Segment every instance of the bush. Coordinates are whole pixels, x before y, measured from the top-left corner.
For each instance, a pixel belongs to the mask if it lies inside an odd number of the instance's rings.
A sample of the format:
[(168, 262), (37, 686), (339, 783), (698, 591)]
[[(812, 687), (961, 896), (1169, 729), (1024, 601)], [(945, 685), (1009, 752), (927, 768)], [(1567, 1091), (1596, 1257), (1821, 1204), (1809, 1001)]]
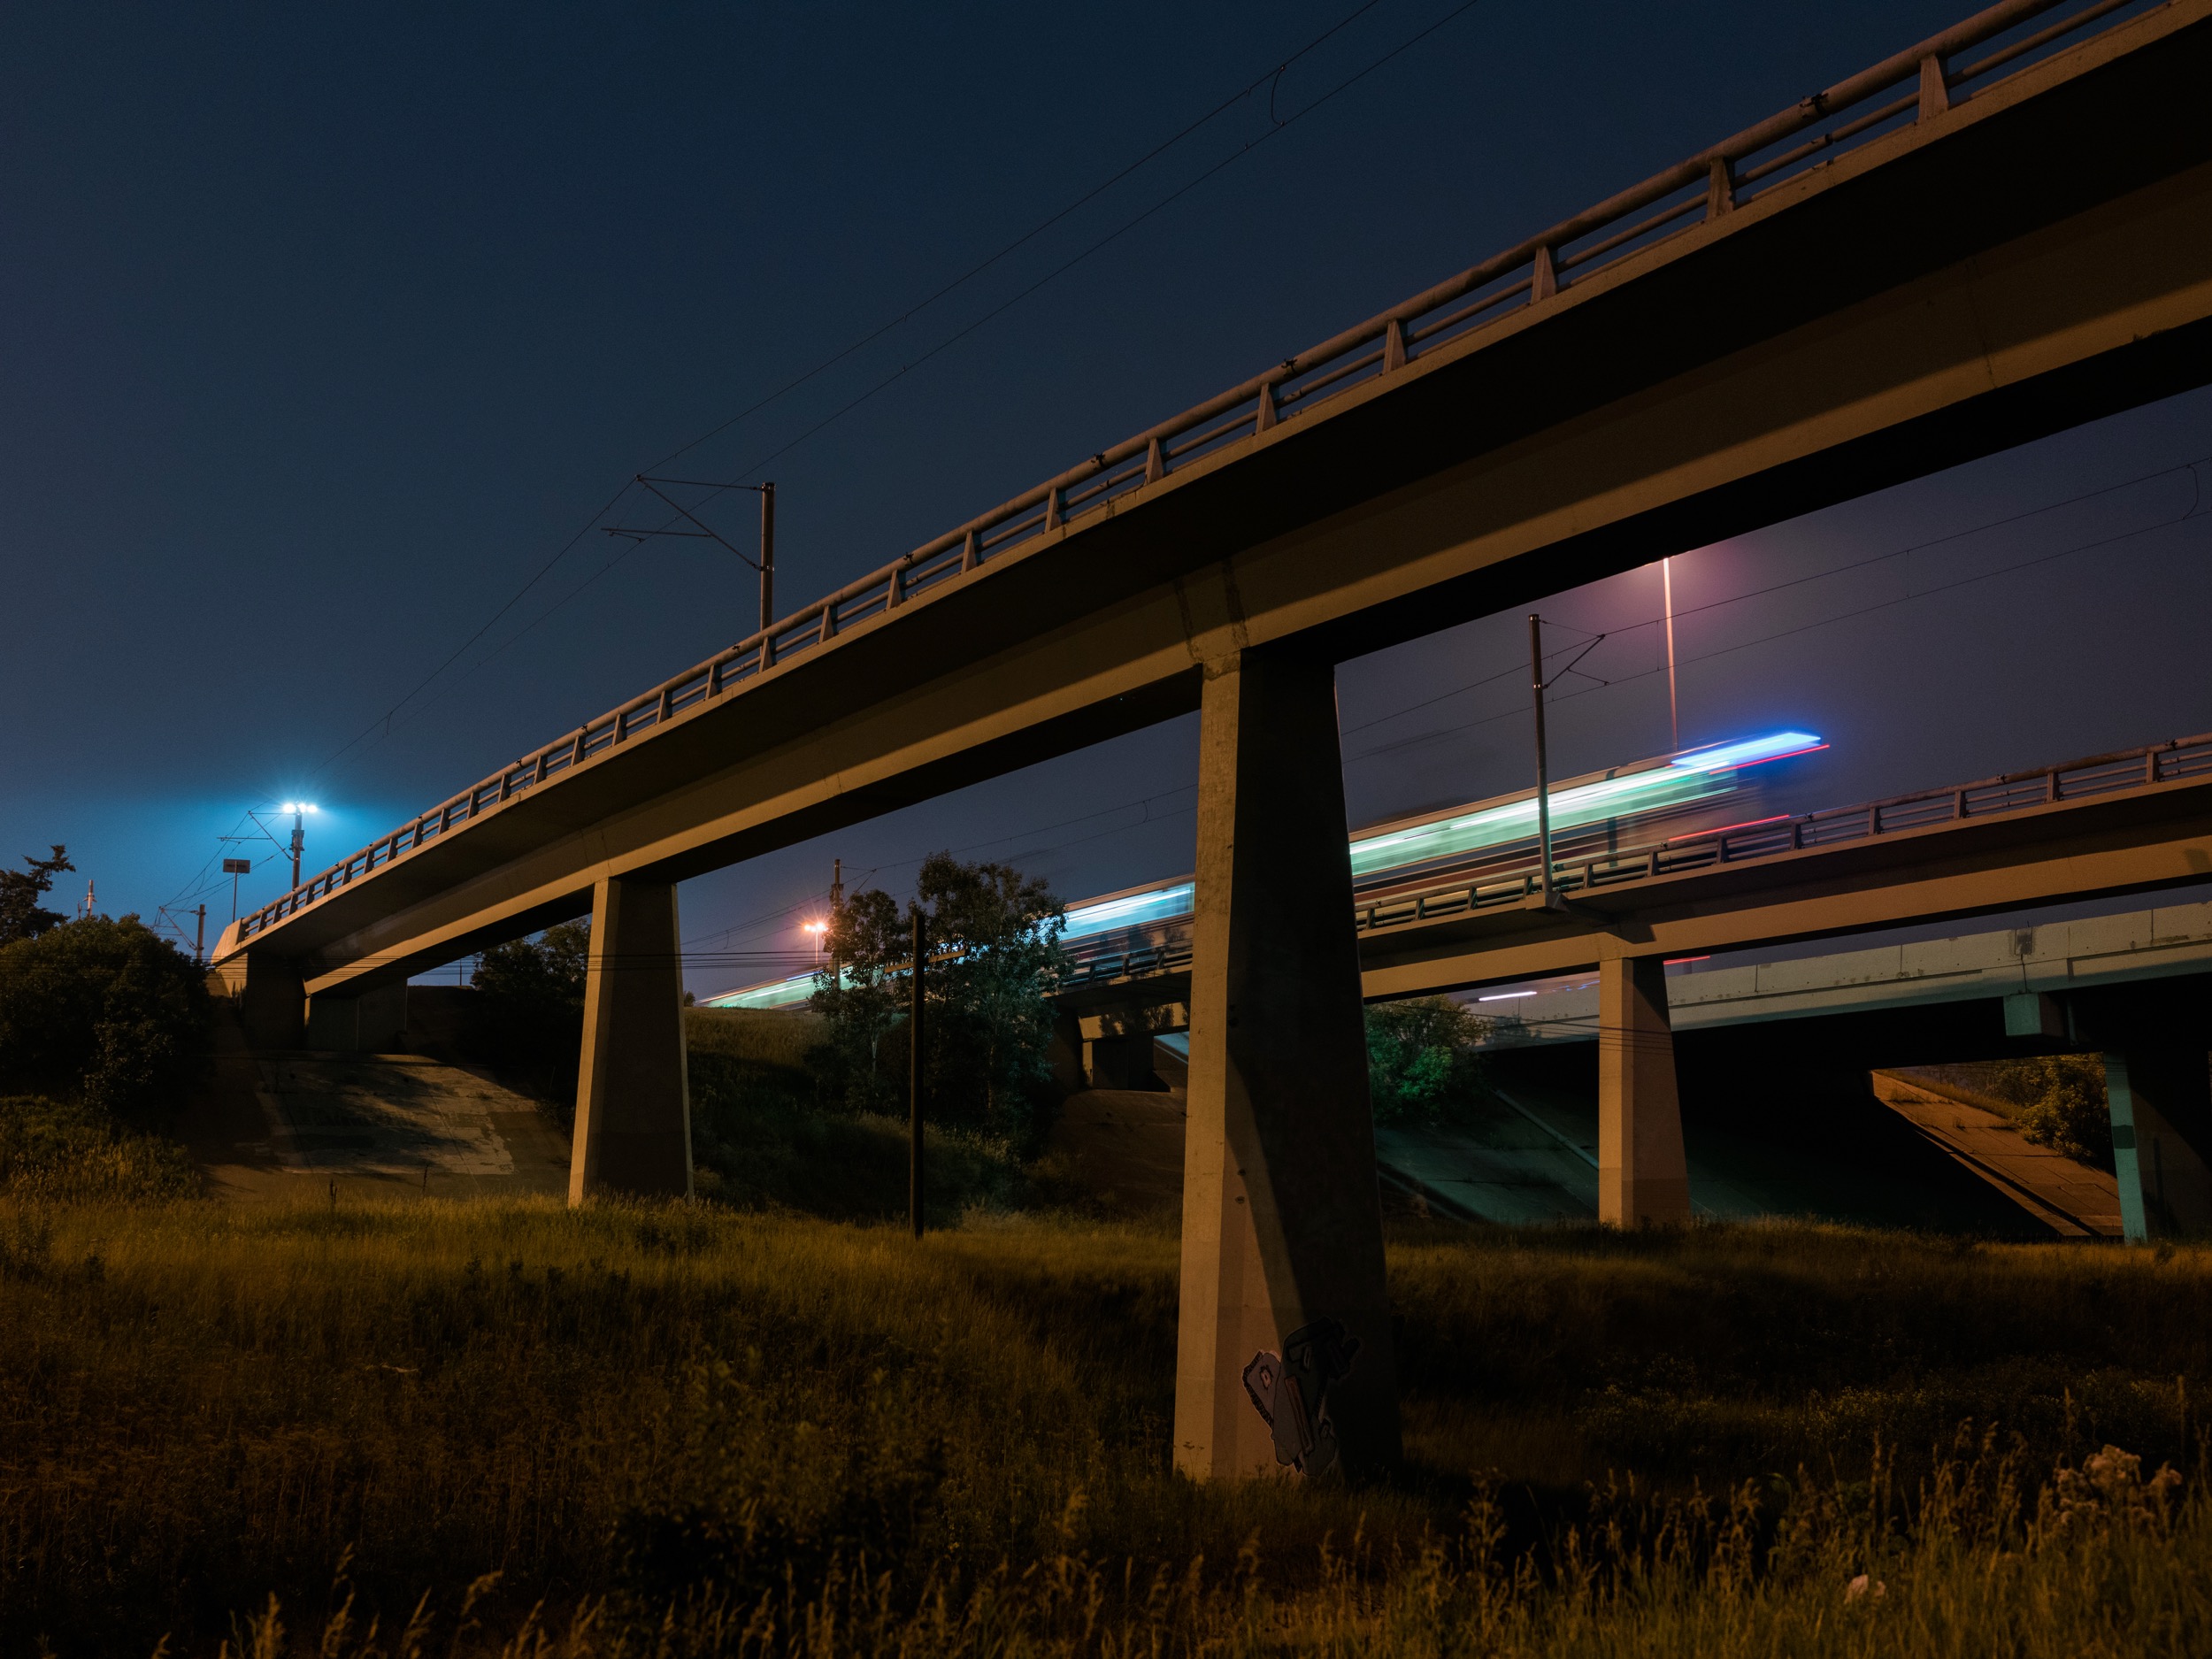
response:
[(1365, 1010), (1371, 1096), (1375, 1120), (1382, 1124), (1438, 1119), (1471, 1100), (1479, 1087), (1480, 1061), (1472, 1046), (1487, 1034), (1490, 1024), (1449, 997), (1437, 996), (1371, 1005)]
[[(1033, 1145), (1050, 1102), (1053, 1076), (1048, 1056), (1056, 1018), (1048, 998), (1065, 966), (1058, 941), (1064, 925), (1064, 909), (1044, 883), (1002, 863), (964, 864), (941, 852), (925, 860), (917, 877), (918, 906), (926, 914), (931, 957), (926, 981), (926, 1110), (930, 1118), (1023, 1145)], [(914, 905), (902, 913), (888, 895), (870, 887), (834, 907), (826, 935), (828, 964), (818, 972), (810, 1007), (826, 1021), (826, 1038), (809, 1061), (823, 1098), (856, 1111), (892, 1112), (904, 1106), (904, 1042)]]
[(127, 1133), (88, 1106), (35, 1096), (0, 1097), (0, 1191), (18, 1199), (77, 1201), (105, 1199), (131, 1201), (174, 1199), (196, 1195), (200, 1187), (191, 1159), (180, 1145), (164, 1137)]
[(131, 915), (118, 920), (93, 918), (68, 922), (0, 948), (0, 1087), (80, 1099), (104, 1111), (130, 1114), (178, 1106), (204, 1067), (209, 1019), (207, 995), (201, 971)]
[(2110, 1123), (2101, 1056), (2062, 1055), (2004, 1063), (1992, 1068), (1988, 1087), (1991, 1094), (2014, 1109), (2012, 1116), (2024, 1139), (2108, 1171), (2114, 1168)]
[[(741, 1210), (794, 1210), (846, 1219), (891, 1219), (906, 1213), (910, 1126), (905, 1117), (821, 1104), (805, 1062), (819, 1047), (826, 1022), (805, 1011), (694, 1009), (685, 1015), (695, 1190), (701, 1198)], [(1005, 1210), (1028, 1196), (1028, 1183), (1013, 1148), (976, 1131), (932, 1125), (927, 1133), (926, 1206), (935, 1225), (946, 1225), (974, 1207)]]
[(580, 1057), (584, 1000), (590, 939), (588, 920), (558, 924), (539, 935), (496, 946), (477, 956), (472, 980), (482, 1002), (472, 1047), (480, 1057), (505, 1076), (572, 1116), (576, 1074)]

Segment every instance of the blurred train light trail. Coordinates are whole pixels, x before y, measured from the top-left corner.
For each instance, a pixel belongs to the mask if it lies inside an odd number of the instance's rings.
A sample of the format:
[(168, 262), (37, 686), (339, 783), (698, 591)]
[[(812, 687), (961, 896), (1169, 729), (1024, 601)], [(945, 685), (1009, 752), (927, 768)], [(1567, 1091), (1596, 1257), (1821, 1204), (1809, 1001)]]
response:
[[(1692, 803), (1724, 797), (1739, 788), (1738, 775), (1752, 767), (1827, 749), (1818, 735), (1786, 730), (1642, 761), (1553, 787), (1548, 799), (1554, 835), (1654, 813), (1669, 816)], [(1378, 877), (1507, 848), (1536, 836), (1536, 805), (1532, 791), (1454, 810), (1443, 815), (1391, 824), (1350, 841), (1354, 879), (1366, 885)], [(1068, 910), (1062, 941), (1071, 943), (1116, 932), (1185, 918), (1194, 910), (1194, 882), (1187, 879), (1100, 896)], [(806, 1002), (815, 988), (815, 975), (807, 974), (703, 999), (710, 1007), (788, 1008)], [(1516, 992), (1479, 1000), (1503, 1000), (1535, 993)], [(1710, 835), (1709, 827), (1689, 835)]]

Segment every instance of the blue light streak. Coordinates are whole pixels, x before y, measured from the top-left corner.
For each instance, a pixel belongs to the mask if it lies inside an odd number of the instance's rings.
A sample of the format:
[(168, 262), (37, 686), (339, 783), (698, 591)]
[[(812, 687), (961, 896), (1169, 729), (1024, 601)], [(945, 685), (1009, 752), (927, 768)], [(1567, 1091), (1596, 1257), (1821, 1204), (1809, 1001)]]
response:
[[(1609, 778), (1552, 792), (1548, 802), (1555, 833), (1639, 811), (1728, 794), (1735, 786), (1727, 773), (1827, 747), (1818, 735), (1791, 730), (1708, 746)], [(1396, 828), (1349, 843), (1356, 878), (1536, 837), (1536, 803), (1532, 795), (1495, 805)], [(1124, 928), (1188, 917), (1194, 910), (1194, 883), (1187, 880), (1076, 906), (1067, 912), (1063, 941), (1071, 941)], [(811, 973), (703, 999), (705, 1007), (784, 1008), (803, 1005), (812, 995), (815, 977)]]
[(1187, 880), (1167, 887), (1078, 907), (1068, 911), (1063, 940), (1086, 937), (1114, 929), (1190, 915), (1194, 906), (1194, 883)]

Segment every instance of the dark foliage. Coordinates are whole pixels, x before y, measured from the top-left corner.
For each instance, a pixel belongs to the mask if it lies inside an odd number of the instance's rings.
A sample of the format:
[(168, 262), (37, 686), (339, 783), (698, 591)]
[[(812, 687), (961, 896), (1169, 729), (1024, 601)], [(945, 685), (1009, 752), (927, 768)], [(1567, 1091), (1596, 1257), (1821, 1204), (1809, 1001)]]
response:
[(2023, 1138), (2108, 1171), (2114, 1167), (2110, 1122), (2101, 1057), (2094, 1055), (2059, 1055), (2006, 1062), (1991, 1068), (1989, 1092), (2011, 1106)]
[(124, 1114), (178, 1109), (205, 1064), (209, 1003), (202, 972), (131, 915), (119, 920), (98, 917), (66, 922), (0, 948), (0, 1087), (76, 1098), (107, 1112)]
[(74, 870), (62, 844), (52, 845), (52, 856), (46, 859), (25, 858), (25, 872), (0, 871), (0, 946), (35, 937), (60, 924), (65, 918), (59, 913), (43, 909), (38, 902), (50, 891), (56, 874)]
[(1448, 997), (1438, 996), (1371, 1005), (1366, 1010), (1366, 1033), (1373, 1113), (1378, 1123), (1433, 1121), (1469, 1101), (1479, 1088), (1480, 1062), (1471, 1047), (1486, 1033), (1489, 1023)]
[[(1055, 1018), (1048, 999), (1062, 972), (1064, 909), (1044, 883), (1002, 863), (964, 864), (942, 852), (924, 861), (918, 880), (918, 903), (926, 918), (931, 953), (926, 1010), (927, 1112), (933, 1121), (985, 1129), (1023, 1141), (1033, 1135), (1050, 1088), (1049, 1048)], [(852, 1110), (894, 1110), (904, 1099), (903, 1065), (885, 1039), (905, 1024), (914, 905), (902, 912), (887, 894), (866, 888), (833, 912), (826, 938), (829, 964), (818, 977), (812, 1006), (829, 1021), (829, 1037), (814, 1063), (826, 1094)]]
[(472, 979), (482, 1002), (471, 1047), (499, 1072), (551, 1102), (572, 1104), (580, 1053), (584, 998), (590, 937), (588, 920), (558, 924), (537, 936), (496, 946), (477, 956)]

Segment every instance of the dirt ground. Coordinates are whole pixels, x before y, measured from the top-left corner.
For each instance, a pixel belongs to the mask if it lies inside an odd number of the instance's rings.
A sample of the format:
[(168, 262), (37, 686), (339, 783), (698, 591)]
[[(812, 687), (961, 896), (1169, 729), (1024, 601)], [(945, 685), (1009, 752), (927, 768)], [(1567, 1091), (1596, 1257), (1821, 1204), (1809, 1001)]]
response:
[(532, 1102), (471, 1068), (419, 1056), (249, 1052), (234, 1022), (218, 1022), (214, 1065), (209, 1081), (179, 1123), (178, 1131), (202, 1166), (212, 1195), (234, 1202), (293, 1202), (319, 1193), (373, 1192), (384, 1196), (458, 1196), (566, 1193), (570, 1161), (567, 1138)]

